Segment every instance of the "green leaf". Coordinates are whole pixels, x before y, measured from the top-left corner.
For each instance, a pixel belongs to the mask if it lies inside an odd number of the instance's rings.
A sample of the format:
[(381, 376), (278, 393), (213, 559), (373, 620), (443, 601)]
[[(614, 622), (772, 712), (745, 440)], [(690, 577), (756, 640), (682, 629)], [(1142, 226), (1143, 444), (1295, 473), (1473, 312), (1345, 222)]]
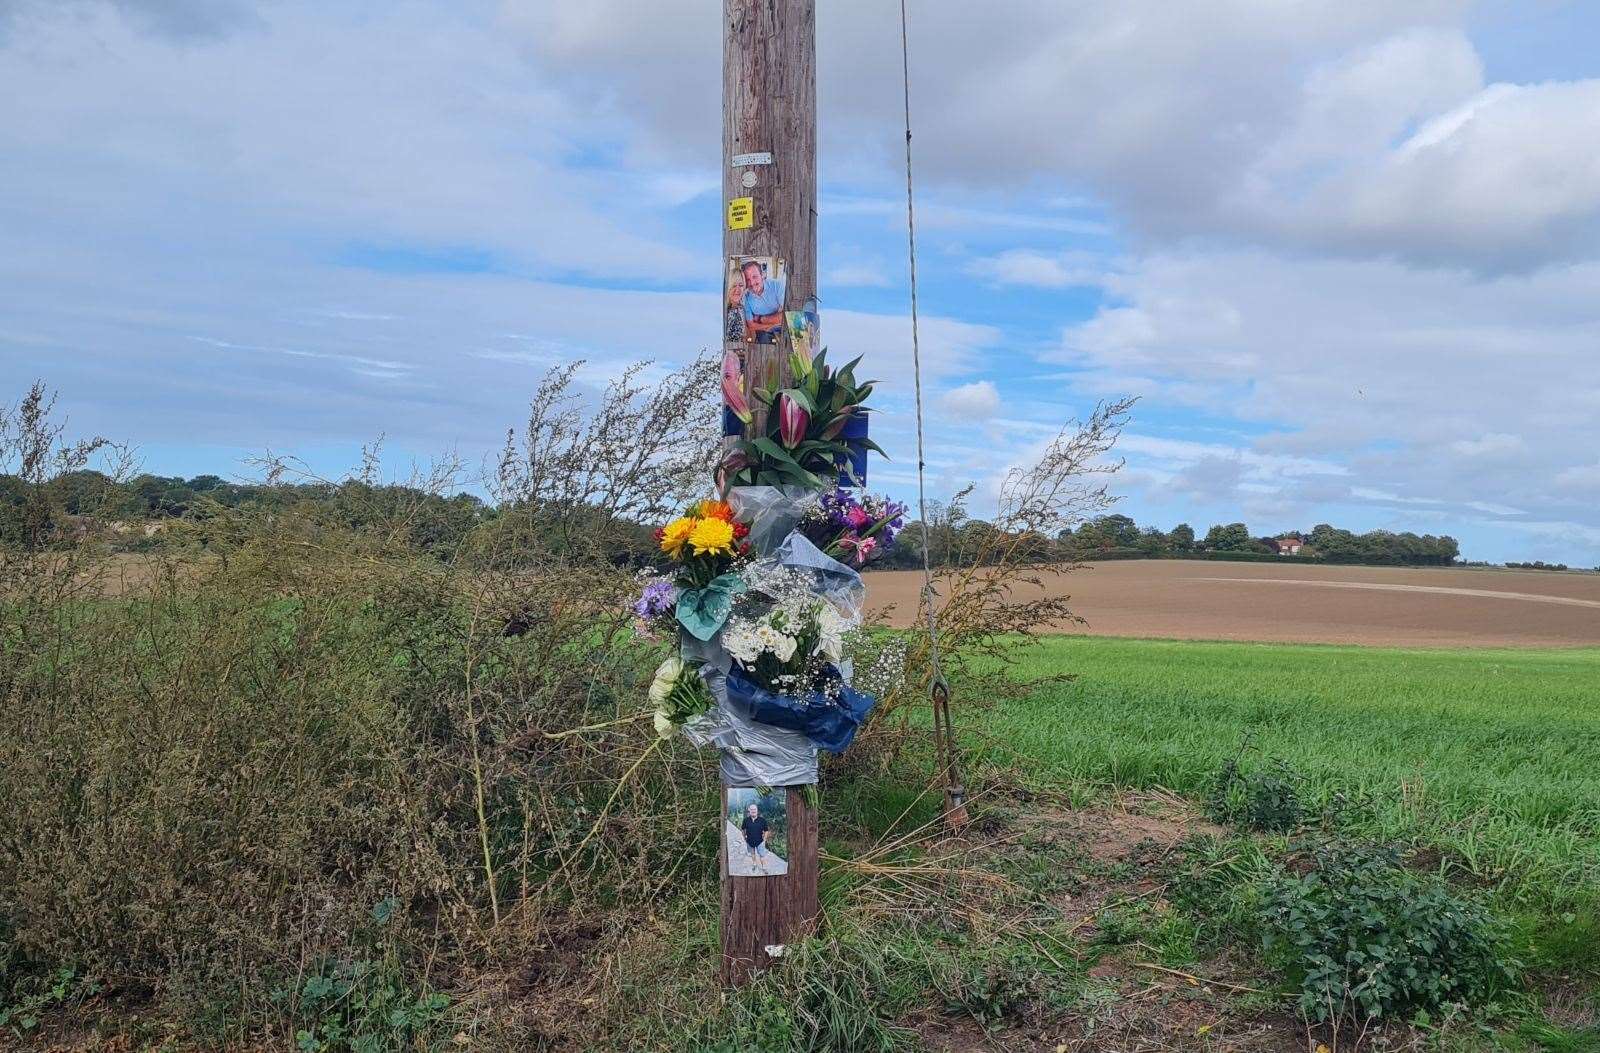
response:
[(788, 388), (779, 394), (786, 395), (805, 410), (809, 416), (818, 412), (812, 396), (799, 388)]
[(763, 454), (782, 465), (788, 465), (800, 470), (800, 465), (789, 452), (772, 439), (767, 437), (759, 437), (752, 442)]
[(815, 439), (805, 441), (795, 448), (794, 453), (796, 460), (801, 461), (805, 455), (815, 454), (830, 459), (834, 456), (847, 452), (847, 447), (844, 443), (832, 440)]

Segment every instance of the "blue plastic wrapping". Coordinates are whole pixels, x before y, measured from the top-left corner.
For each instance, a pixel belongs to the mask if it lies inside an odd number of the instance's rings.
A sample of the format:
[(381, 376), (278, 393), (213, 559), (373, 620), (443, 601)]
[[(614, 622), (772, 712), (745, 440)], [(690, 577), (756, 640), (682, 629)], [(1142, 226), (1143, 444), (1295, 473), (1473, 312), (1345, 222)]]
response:
[(876, 699), (841, 682), (834, 685), (835, 698), (821, 691), (812, 691), (800, 696), (780, 695), (763, 688), (745, 677), (736, 666), (726, 676), (726, 691), (730, 704), (743, 707), (757, 723), (802, 733), (817, 747), (839, 755), (849, 746), (862, 722), (876, 703)]
[(726, 653), (714, 644), (700, 644), (694, 651), (703, 656), (720, 650), (701, 670), (718, 704), (706, 713), (688, 720), (680, 731), (696, 747), (714, 746), (720, 750), (720, 768), (723, 785), (768, 787), (811, 784), (818, 782), (817, 748), (803, 732), (754, 721), (746, 705), (729, 697), (726, 676), (728, 662)]

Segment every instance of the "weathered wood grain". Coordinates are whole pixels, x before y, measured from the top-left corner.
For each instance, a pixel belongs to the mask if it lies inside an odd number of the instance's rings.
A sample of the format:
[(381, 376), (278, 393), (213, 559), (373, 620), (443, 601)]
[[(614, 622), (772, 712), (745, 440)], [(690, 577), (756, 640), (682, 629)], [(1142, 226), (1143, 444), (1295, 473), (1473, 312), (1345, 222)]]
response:
[[(724, 260), (736, 256), (772, 256), (785, 260), (788, 281), (786, 308), (798, 311), (817, 291), (815, 0), (724, 0), (723, 208), (718, 212), (723, 223)], [(786, 382), (787, 334), (780, 334), (773, 344), (733, 344), (745, 353), (747, 377), (758, 383), (774, 368)], [(754, 199), (754, 224), (747, 229), (727, 229), (726, 203), (741, 196)], [(731, 162), (737, 154), (771, 152), (773, 163), (735, 168)], [(742, 181), (746, 172), (755, 174), (755, 185), (747, 188)], [(757, 407), (756, 429), (764, 426), (764, 413)]]
[[(785, 875), (762, 877), (729, 877), (726, 838), (722, 850), (721, 920), (722, 978), (727, 985), (738, 985), (773, 962), (767, 947), (791, 946), (811, 930), (818, 915), (818, 827), (816, 810), (808, 805), (799, 787), (787, 790), (789, 868)], [(726, 793), (720, 819), (727, 814)]]
[[(799, 310), (817, 291), (815, 39), (815, 0), (724, 0), (723, 206), (718, 213), (723, 224), (724, 270), (729, 256), (772, 256), (786, 261), (786, 309)], [(788, 791), (790, 865), (786, 875), (754, 878), (728, 876), (725, 843), (722, 852), (722, 973), (725, 983), (738, 984), (771, 963), (768, 946), (792, 946), (814, 924), (819, 912), (817, 816), (797, 788)], [(761, 384), (772, 369), (786, 384), (789, 337), (782, 332), (772, 344), (733, 342), (745, 356), (747, 379)], [(741, 196), (754, 199), (754, 222), (748, 229), (728, 229), (725, 203)], [(736, 154), (771, 152), (772, 164), (736, 167), (730, 162)], [(759, 409), (754, 428), (764, 428), (765, 418)], [(754, 186), (745, 186), (745, 173), (754, 173)]]

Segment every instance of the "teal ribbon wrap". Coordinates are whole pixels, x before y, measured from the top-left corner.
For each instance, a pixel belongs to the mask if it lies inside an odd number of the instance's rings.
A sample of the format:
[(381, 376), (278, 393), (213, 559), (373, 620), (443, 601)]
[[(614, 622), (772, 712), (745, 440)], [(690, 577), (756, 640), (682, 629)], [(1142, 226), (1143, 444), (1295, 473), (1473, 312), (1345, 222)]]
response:
[(702, 588), (681, 590), (676, 606), (676, 618), (685, 631), (702, 642), (710, 640), (722, 627), (731, 613), (734, 597), (747, 589), (746, 583), (736, 573), (725, 573), (715, 578)]

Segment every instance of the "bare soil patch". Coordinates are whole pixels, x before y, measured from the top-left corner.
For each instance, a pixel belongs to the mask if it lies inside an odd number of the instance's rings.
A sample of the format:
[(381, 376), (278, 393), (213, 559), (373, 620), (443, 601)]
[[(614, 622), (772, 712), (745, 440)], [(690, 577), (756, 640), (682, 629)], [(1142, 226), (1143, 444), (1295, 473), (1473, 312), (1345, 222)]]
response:
[[(1140, 559), (1092, 564), (1070, 574), (1048, 576), (1043, 587), (1070, 595), (1086, 626), (1067, 624), (1039, 626), (1041, 630), (1106, 636), (1411, 647), (1600, 647), (1600, 575), (1465, 568), (1388, 568)], [(916, 571), (885, 571), (866, 575), (871, 606), (890, 609), (884, 622), (903, 627), (914, 621), (922, 577)]]
[(1154, 951), (1138, 943), (1110, 950), (1094, 950), (1100, 919), (1139, 903), (1156, 919), (1167, 914), (1164, 860), (1185, 840), (1196, 835), (1223, 832), (1183, 799), (1158, 791), (1123, 794), (1107, 805), (1083, 810), (1025, 805), (1004, 825), (1030, 851), (1044, 852), (1060, 860), (1077, 859), (1075, 890), (1060, 897), (1063, 916), (1070, 924), (1070, 945), (1054, 944), (1056, 953), (1073, 955), (1085, 965), (1085, 998), (1073, 1011), (989, 1027), (962, 1015), (927, 1013), (911, 1023), (926, 1048), (946, 1053), (1028, 1050), (1049, 1053), (1177, 1053), (1196, 1049), (1219, 1053), (1306, 1053), (1317, 1041), (1292, 1015), (1263, 1000), (1243, 1002), (1241, 996), (1268, 986), (1241, 964), (1224, 956), (1178, 970), (1149, 961)]

